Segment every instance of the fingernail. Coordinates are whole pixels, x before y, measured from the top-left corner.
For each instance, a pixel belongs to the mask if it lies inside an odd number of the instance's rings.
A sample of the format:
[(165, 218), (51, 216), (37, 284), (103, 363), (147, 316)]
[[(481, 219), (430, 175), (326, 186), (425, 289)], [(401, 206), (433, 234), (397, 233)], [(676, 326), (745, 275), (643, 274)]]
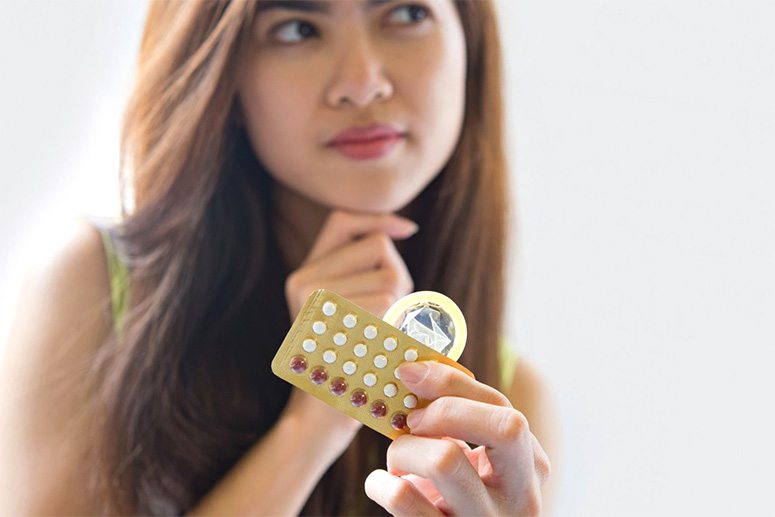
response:
[(418, 426), (425, 412), (425, 409), (417, 409), (410, 412), (406, 419), (407, 424), (410, 428), (414, 428)]
[(422, 362), (416, 363), (412, 362), (402, 363), (399, 367), (399, 371), (398, 373), (402, 382), (407, 382), (415, 384), (421, 382), (427, 376), (429, 369), (428, 365)]
[(406, 230), (408, 235), (414, 235), (419, 229), (419, 225), (411, 220), (405, 219), (405, 224)]

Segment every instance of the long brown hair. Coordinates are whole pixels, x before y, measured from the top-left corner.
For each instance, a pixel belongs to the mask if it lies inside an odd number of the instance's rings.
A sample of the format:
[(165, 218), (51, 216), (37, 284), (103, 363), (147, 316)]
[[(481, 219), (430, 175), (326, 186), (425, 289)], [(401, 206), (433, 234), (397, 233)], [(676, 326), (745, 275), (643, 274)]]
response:
[[(151, 1), (138, 60), (134, 90), (124, 116), (121, 158), (123, 222), (112, 230), (130, 272), (131, 306), (121, 333), (101, 347), (95, 361), (99, 406), (105, 411), (94, 449), (101, 464), (92, 483), (109, 513), (181, 513), (192, 507), (276, 421), (290, 394), (290, 386), (270, 373), (270, 361), (290, 326), (283, 286), (288, 273), (280, 258), (269, 221), (272, 181), (236, 120), (236, 75), (249, 38), (255, 12), (255, 2), (236, 0), (228, 2)], [(502, 143), (501, 57), (495, 16), (491, 1), (455, 1), (465, 34), (467, 58), (466, 101), (463, 127), (459, 142), (442, 171), (412, 203), (421, 231), (399, 248), (419, 290), (428, 289), (446, 293), (460, 305), (469, 326), (469, 345), (460, 360), (486, 384), (499, 385), (498, 349), (502, 327), (508, 189)], [(383, 466), (388, 441), (365, 427), (340, 459), (333, 464), (313, 492), (302, 512), (313, 514), (381, 514), (385, 511), (365, 497), (361, 486), (369, 470)]]

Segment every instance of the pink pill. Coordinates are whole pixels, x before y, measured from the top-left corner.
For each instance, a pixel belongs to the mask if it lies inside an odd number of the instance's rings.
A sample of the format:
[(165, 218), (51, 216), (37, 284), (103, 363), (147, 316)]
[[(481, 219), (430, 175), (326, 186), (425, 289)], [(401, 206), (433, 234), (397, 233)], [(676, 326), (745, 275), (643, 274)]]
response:
[(328, 375), (324, 367), (318, 366), (312, 370), (310, 374), (310, 378), (314, 384), (322, 384), (328, 379)]
[(305, 358), (301, 356), (294, 356), (290, 362), (290, 367), (293, 372), (297, 373), (301, 373), (307, 369), (307, 362)]

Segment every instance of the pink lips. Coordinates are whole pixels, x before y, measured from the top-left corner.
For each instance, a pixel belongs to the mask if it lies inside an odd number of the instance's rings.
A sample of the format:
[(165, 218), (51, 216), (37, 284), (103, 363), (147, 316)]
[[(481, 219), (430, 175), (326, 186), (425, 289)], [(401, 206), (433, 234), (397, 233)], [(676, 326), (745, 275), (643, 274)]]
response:
[(340, 133), (327, 144), (348, 157), (361, 160), (378, 158), (386, 154), (390, 149), (404, 138), (404, 133), (390, 126), (382, 125), (373, 125), (365, 127), (352, 127)]

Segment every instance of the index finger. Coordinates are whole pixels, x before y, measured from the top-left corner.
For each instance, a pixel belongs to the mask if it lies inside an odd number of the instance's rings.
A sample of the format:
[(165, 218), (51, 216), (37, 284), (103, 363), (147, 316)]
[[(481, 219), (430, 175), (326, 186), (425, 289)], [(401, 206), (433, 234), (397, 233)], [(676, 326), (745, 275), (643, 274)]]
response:
[(394, 238), (407, 237), (417, 230), (417, 225), (408, 219), (392, 214), (383, 214), (379, 215), (355, 213), (341, 210), (336, 210), (331, 212), (323, 226), (319, 235), (308, 255), (305, 262), (310, 262), (351, 241), (366, 234), (376, 232), (383, 232)]
[(461, 397), (498, 406), (511, 408), (512, 404), (506, 396), (494, 388), (470, 377), (461, 371), (451, 366), (435, 361), (403, 362), (397, 369), (397, 373), (402, 383), (412, 392), (420, 397), (431, 401), (444, 396)]

